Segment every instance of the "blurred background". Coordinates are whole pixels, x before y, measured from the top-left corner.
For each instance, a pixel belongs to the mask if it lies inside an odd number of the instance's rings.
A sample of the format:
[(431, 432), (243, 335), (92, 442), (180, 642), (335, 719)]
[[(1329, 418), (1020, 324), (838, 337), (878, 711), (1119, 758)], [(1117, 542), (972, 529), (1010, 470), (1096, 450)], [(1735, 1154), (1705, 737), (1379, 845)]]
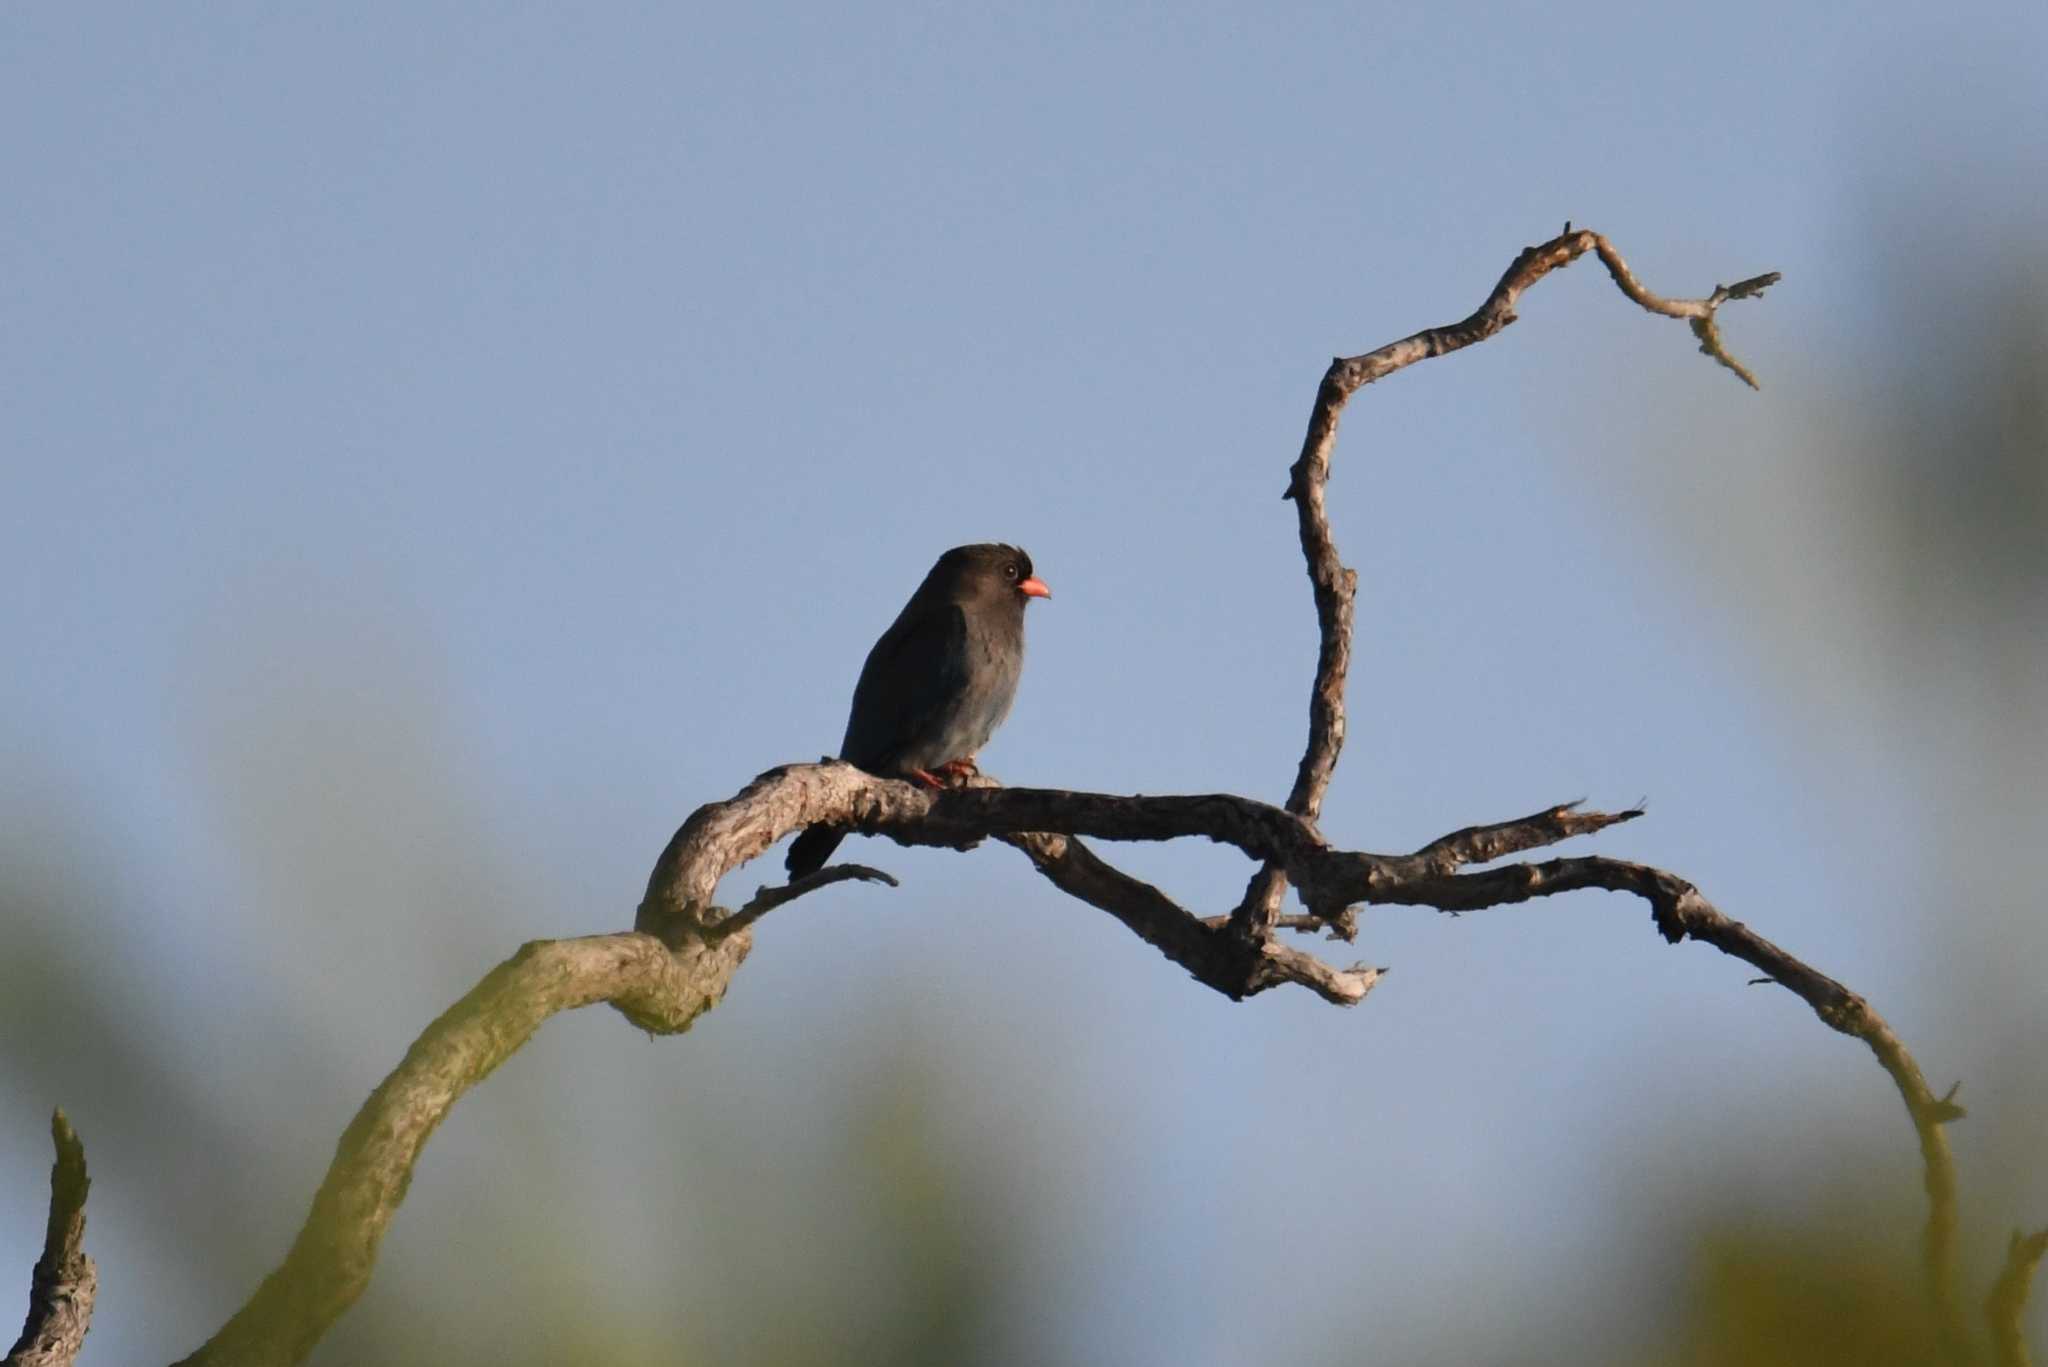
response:
[[(1752, 394), (1583, 263), (1541, 285), (1499, 339), (1365, 390), (1344, 419), (1331, 508), (1361, 588), (1349, 743), (1323, 826), (1343, 844), (1388, 851), (1565, 799), (1651, 803), (1649, 817), (1581, 847), (1657, 863), (1873, 1000), (1942, 1088), (1961, 1079), (1966, 1288), (1980, 1298), (2014, 1224), (2048, 1224), (2048, 939), (2037, 870), (2048, 828), (2048, 8), (1912, 6), (1031, 7), (10, 5), (0, 10), (0, 302), (0, 1296), (18, 1305), (41, 1240), (53, 1105), (87, 1141), (102, 1295), (86, 1362), (169, 1360), (202, 1342), (282, 1256), (348, 1117), (425, 1024), (524, 939), (622, 929), (674, 825), (768, 766), (834, 750), (861, 657), (940, 549), (979, 538), (1023, 543), (1058, 597), (1033, 611), (1025, 687), (985, 766), (1011, 783), (1284, 796), (1302, 741), (1315, 627), (1283, 483), (1325, 362), (1466, 314), (1517, 251), (1572, 220), (1609, 233), (1652, 289), (1679, 295), (1775, 268), (1785, 283), (1723, 321), (1766, 387)], [(559, 1019), (457, 1109), (427, 1151), (369, 1292), (314, 1355), (338, 1363), (1903, 1363), (1929, 1360), (1915, 1261), (1924, 1201), (1907, 1117), (1867, 1052), (1709, 948), (1663, 945), (1634, 901), (1590, 894), (1466, 917), (1373, 911), (1354, 952), (1395, 972), (1354, 1012), (1294, 990), (1231, 1005), (994, 846), (967, 856), (859, 845), (905, 886), (832, 890), (770, 916), (725, 1002), (684, 1038), (649, 1042), (606, 1010)], [(1248, 868), (1214, 846), (1104, 851), (1206, 913), (1233, 904)], [(780, 871), (768, 861), (728, 881), (734, 904)]]

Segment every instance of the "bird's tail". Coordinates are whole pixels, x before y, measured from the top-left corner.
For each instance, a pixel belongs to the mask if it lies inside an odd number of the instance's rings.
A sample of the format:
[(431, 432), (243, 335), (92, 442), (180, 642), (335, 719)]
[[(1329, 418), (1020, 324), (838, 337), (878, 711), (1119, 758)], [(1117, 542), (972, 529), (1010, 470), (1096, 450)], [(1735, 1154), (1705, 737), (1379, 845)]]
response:
[(811, 825), (800, 833), (787, 851), (784, 867), (792, 879), (805, 876), (823, 867), (830, 858), (846, 832), (826, 825)]

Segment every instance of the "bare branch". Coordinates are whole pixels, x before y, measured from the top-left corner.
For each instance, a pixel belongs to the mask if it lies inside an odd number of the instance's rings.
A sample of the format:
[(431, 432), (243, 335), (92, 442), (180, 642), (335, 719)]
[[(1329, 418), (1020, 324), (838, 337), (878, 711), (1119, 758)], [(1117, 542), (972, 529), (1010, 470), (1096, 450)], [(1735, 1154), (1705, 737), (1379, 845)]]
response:
[[(1235, 795), (1128, 796), (999, 787), (983, 775), (973, 787), (933, 791), (831, 763), (785, 767), (763, 775), (731, 802), (698, 810), (671, 846), (761, 850), (798, 826), (826, 821), (906, 843), (963, 847), (992, 834), (1018, 846), (1061, 889), (1110, 913), (1207, 986), (1236, 999), (1291, 981), (1336, 1001), (1355, 1002), (1377, 981), (1380, 970), (1339, 970), (1292, 949), (1246, 939), (1224, 924), (1196, 918), (1155, 888), (1110, 867), (1072, 837), (1149, 841), (1198, 836), (1229, 844), (1274, 866), (1295, 883), (1313, 915), (1329, 921), (1356, 903), (1417, 905), (1467, 912), (1585, 888), (1629, 892), (1650, 901), (1658, 930), (1672, 943), (1690, 936), (1747, 962), (1798, 996), (1830, 1027), (1864, 1041), (1893, 1080), (1919, 1135), (1930, 1205), (1925, 1251), (1936, 1306), (1954, 1341), (1963, 1340), (1954, 1306), (1955, 1176), (1942, 1125), (1963, 1114), (1950, 1098), (1935, 1098), (1911, 1055), (1879, 1014), (1859, 995), (1713, 908), (1688, 881), (1648, 866), (1607, 858), (1570, 858), (1463, 873), (1449, 870), (1598, 830), (1638, 815), (1639, 809), (1609, 815), (1563, 805), (1515, 821), (1465, 828), (1401, 857), (1331, 849), (1310, 822), (1291, 812)], [(685, 873), (671, 880), (676, 886), (713, 886)]]
[(1594, 246), (1619, 288), (1632, 300), (1648, 310), (1670, 317), (1686, 319), (1700, 344), (1700, 351), (1718, 361), (1753, 389), (1761, 388), (1753, 373), (1726, 351), (1718, 331), (1717, 310), (1727, 301), (1760, 297), (1767, 288), (1783, 279), (1781, 273), (1771, 272), (1745, 279), (1732, 286), (1717, 286), (1709, 297), (1699, 300), (1668, 300), (1655, 295), (1642, 287), (1617, 251), (1605, 237), (1593, 233)]
[[(1329, 919), (1309, 914), (1283, 914), (1276, 918), (1274, 929), (1323, 934), (1329, 939), (1355, 943), (1358, 930), (1356, 908), (1350, 908)], [(1205, 918), (1205, 922), (1214, 925), (1228, 924), (1229, 917)]]
[[(1648, 866), (1596, 856), (1521, 863), (1469, 874), (1445, 870), (1598, 830), (1640, 814), (1583, 812), (1573, 803), (1514, 821), (1456, 831), (1403, 857), (1331, 849), (1311, 823), (1296, 814), (1233, 795), (1129, 796), (983, 786), (932, 793), (912, 785), (860, 775), (878, 791), (843, 799), (866, 816), (843, 824), (908, 843), (968, 844), (986, 835), (1057, 834), (1126, 840), (1156, 840), (1197, 835), (1235, 846), (1293, 880), (1312, 916), (1333, 921), (1355, 903), (1422, 905), (1453, 912), (1472, 911), (1585, 888), (1629, 892), (1650, 901), (1656, 926), (1670, 943), (1691, 937), (1747, 962), (1806, 1001), (1826, 1025), (1865, 1042), (1895, 1084), (1918, 1134), (1930, 1206), (1923, 1246), (1931, 1297), (1951, 1351), (1968, 1352), (1955, 1286), (1956, 1186), (1952, 1157), (1941, 1126), (1965, 1114), (1949, 1097), (1934, 1097), (1915, 1061), (1883, 1018), (1860, 996), (1714, 908), (1688, 881)], [(1061, 887), (1117, 916), (1202, 982), (1236, 999), (1287, 981), (1309, 986), (1334, 1001), (1357, 1000), (1377, 981), (1378, 970), (1346, 976), (1306, 955), (1280, 962), (1270, 951), (1270, 936), (1248, 941), (1230, 922), (1220, 926), (1188, 914), (1156, 890), (1118, 873), (1075, 844), (1065, 848), (1066, 858), (1085, 863), (1088, 881)], [(851, 768), (802, 765), (764, 775), (749, 791), (800, 768)], [(804, 778), (805, 791), (816, 791), (817, 778)]]
[(752, 899), (729, 917), (707, 928), (707, 937), (715, 942), (746, 928), (766, 912), (815, 890), (840, 882), (854, 880), (884, 883), (891, 887), (900, 886), (897, 879), (883, 871), (858, 864), (844, 864), (824, 867), (784, 885), (763, 885)]
[[(1594, 250), (1625, 295), (1645, 309), (1690, 322), (1708, 354), (1755, 384), (1721, 345), (1714, 318), (1721, 303), (1758, 294), (1778, 276), (1757, 276), (1698, 300), (1666, 300), (1643, 289), (1604, 236), (1568, 228), (1562, 236), (1520, 254), (1476, 313), (1329, 367), (1286, 495), (1295, 501), (1321, 636), (1307, 746), (1284, 809), (1233, 795), (1131, 796), (1002, 787), (983, 777), (938, 793), (831, 762), (769, 770), (728, 801), (705, 804), (687, 819), (654, 865), (633, 933), (526, 945), (427, 1030), (353, 1120), (291, 1254), (240, 1313), (190, 1363), (296, 1362), (367, 1284), (379, 1239), (400, 1202), (423, 1144), (450, 1107), (556, 1012), (606, 1001), (649, 1032), (678, 1033), (717, 1002), (751, 945), (751, 923), (783, 903), (848, 878), (895, 882), (880, 870), (842, 865), (780, 887), (764, 887), (736, 913), (714, 905), (719, 880), (794, 830), (823, 823), (913, 844), (966, 849), (991, 836), (1017, 848), (1061, 891), (1109, 913), (1205, 985), (1235, 999), (1291, 982), (1343, 1006), (1362, 1000), (1386, 970), (1359, 964), (1343, 970), (1275, 940), (1275, 928), (1324, 928), (1350, 939), (1360, 904), (1427, 906), (1459, 913), (1587, 888), (1632, 893), (1650, 902), (1655, 926), (1671, 943), (1693, 937), (1753, 965), (1806, 1002), (1829, 1027), (1864, 1041), (1895, 1082), (1919, 1134), (1931, 1208), (1925, 1250), (1936, 1308), (1952, 1348), (1967, 1349), (1954, 1308), (1955, 1179), (1942, 1125), (1963, 1113), (1950, 1096), (1934, 1098), (1911, 1055), (1863, 998), (1715, 910), (1688, 881), (1647, 866), (1593, 856), (1470, 870), (1474, 866), (1599, 830), (1642, 814), (1586, 812), (1569, 803), (1518, 820), (1463, 828), (1398, 857), (1331, 848), (1316, 826), (1343, 739), (1356, 577), (1338, 561), (1323, 498), (1340, 410), (1358, 388), (1417, 361), (1472, 345), (1510, 324), (1519, 294), (1552, 271)], [(1263, 865), (1229, 917), (1200, 918), (1151, 885), (1113, 868), (1081, 843), (1081, 837), (1152, 841), (1197, 836), (1232, 845)], [(2016, 1241), (2001, 1307), (2022, 1301), (2038, 1247), (2024, 1263)], [(1281, 919), (1278, 907), (1291, 881), (1309, 915)]]
[(1362, 1000), (1385, 970), (1359, 965), (1340, 970), (1305, 953), (1277, 943), (1256, 945), (1224, 932), (1224, 922), (1198, 919), (1153, 887), (1106, 864), (1077, 839), (1057, 834), (1012, 832), (999, 838), (1024, 852), (1044, 876), (1068, 894), (1110, 913), (1205, 985), (1236, 1000), (1281, 983), (1298, 983), (1337, 1005), (1351, 1006)]
[(1464, 828), (1428, 843), (1411, 857), (1447, 874), (1467, 865), (1486, 862), (1581, 835), (1594, 834), (1610, 826), (1638, 818), (1645, 812), (1640, 806), (1615, 813), (1581, 812), (1581, 801), (1573, 801), (1515, 821)]
[(4, 1367), (66, 1367), (76, 1359), (90, 1326), (97, 1287), (97, 1270), (93, 1260), (84, 1253), (85, 1204), (90, 1186), (82, 1143), (61, 1108), (53, 1113), (51, 1127), (56, 1156), (51, 1172), (51, 1191), (44, 1249), (32, 1273), (28, 1313), (20, 1336), (4, 1361)]
[(1942, 1126), (1967, 1114), (1954, 1100), (1955, 1088), (1936, 1098), (1916, 1061), (1882, 1017), (1862, 997), (1714, 908), (1690, 883), (1662, 870), (1614, 859), (1591, 857), (1554, 860), (1381, 887), (1377, 900), (1395, 900), (1453, 911), (1469, 911), (1589, 888), (1634, 893), (1651, 903), (1655, 927), (1672, 944), (1690, 936), (1764, 971), (1764, 980), (1792, 990), (1830, 1028), (1863, 1041), (1891, 1078), (1907, 1109), (1920, 1146), (1929, 1211), (1923, 1238), (1923, 1257), (1932, 1301), (1951, 1361), (1966, 1361), (1971, 1354), (1956, 1289), (1957, 1186), (1952, 1155)]
[[(658, 864), (640, 914), (650, 932), (529, 944), (431, 1028), (353, 1122), (291, 1258), (195, 1362), (253, 1362), (283, 1341), (291, 1351), (267, 1360), (295, 1360), (363, 1288), (376, 1247), (423, 1142), (450, 1106), (555, 1012), (605, 1000), (650, 1031), (677, 1032), (717, 1001), (752, 941), (710, 900), (722, 875), (800, 827), (825, 822), (910, 844), (962, 848), (992, 836), (1016, 846), (1060, 889), (1113, 915), (1204, 984), (1235, 999), (1291, 982), (1346, 1006), (1364, 998), (1385, 970), (1360, 965), (1344, 970), (1272, 940), (1248, 941), (1225, 922), (1207, 922), (1092, 854), (1077, 837), (1151, 841), (1197, 836), (1229, 844), (1284, 871), (1316, 916), (1329, 921), (1356, 903), (1418, 905), (1465, 912), (1589, 887), (1644, 896), (1667, 940), (1700, 939), (1757, 966), (1803, 999), (1833, 1028), (1864, 1039), (1893, 1078), (1921, 1130), (1931, 1201), (1929, 1263), (1946, 1266), (1954, 1240), (1954, 1179), (1940, 1125), (1961, 1110), (1930, 1095), (1917, 1067), (1885, 1023), (1859, 996), (1713, 909), (1688, 882), (1659, 870), (1614, 859), (1575, 858), (1454, 873), (1467, 863), (1599, 830), (1629, 816), (1558, 807), (1515, 821), (1461, 829), (1402, 857), (1338, 850), (1297, 814), (1235, 795), (1131, 796), (998, 787), (984, 775), (965, 787), (936, 792), (831, 762), (771, 769), (728, 800), (693, 812)], [(750, 903), (749, 921), (797, 894), (771, 888)]]
[[(1703, 350), (1755, 388), (1756, 378), (1724, 350), (1714, 318), (1723, 302), (1757, 296), (1781, 278), (1777, 272), (1751, 278), (1699, 300), (1670, 300), (1645, 290), (1605, 235), (1566, 226), (1558, 237), (1519, 253), (1478, 309), (1459, 323), (1428, 329), (1359, 356), (1334, 359), (1319, 386), (1300, 453), (1292, 468), (1285, 496), (1296, 504), (1299, 538), (1311, 584), (1321, 643), (1311, 692), (1308, 741), (1286, 804), (1286, 810), (1316, 821), (1346, 735), (1345, 691), (1350, 661), (1357, 574), (1341, 564), (1331, 531), (1324, 496), (1341, 411), (1358, 389), (1417, 362), (1450, 353), (1489, 338), (1516, 320), (1515, 307), (1523, 291), (1590, 250), (1597, 252), (1623, 294), (1648, 311), (1689, 321)], [(1231, 920), (1237, 934), (1258, 939), (1274, 929), (1286, 887), (1284, 871), (1270, 863), (1255, 874)]]

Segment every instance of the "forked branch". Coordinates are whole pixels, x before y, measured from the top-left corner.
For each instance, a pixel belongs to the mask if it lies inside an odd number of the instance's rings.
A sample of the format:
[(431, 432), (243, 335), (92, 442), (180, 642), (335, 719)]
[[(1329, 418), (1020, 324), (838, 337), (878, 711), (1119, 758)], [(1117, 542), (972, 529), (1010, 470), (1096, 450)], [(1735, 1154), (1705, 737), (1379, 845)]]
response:
[[(1522, 294), (1544, 277), (1590, 251), (1596, 252), (1625, 296), (1650, 312), (1689, 321), (1704, 350), (1755, 389), (1755, 377), (1724, 350), (1715, 320), (1722, 303), (1756, 297), (1782, 277), (1773, 271), (1715, 291), (1704, 299), (1666, 299), (1643, 288), (1613, 245), (1601, 234), (1567, 225), (1558, 237), (1521, 251), (1477, 310), (1459, 322), (1424, 330), (1352, 358), (1334, 358), (1320, 383), (1303, 442), (1283, 497), (1295, 503), (1299, 539), (1311, 584), (1321, 643), (1310, 697), (1308, 741), (1286, 804), (1289, 811), (1317, 820), (1346, 735), (1345, 698), (1353, 632), (1356, 574), (1341, 563), (1330, 527), (1325, 498), (1339, 418), (1357, 390), (1420, 361), (1448, 354), (1492, 337), (1518, 319), (1515, 309)], [(1255, 875), (1231, 920), (1238, 934), (1255, 939), (1277, 925), (1285, 888), (1283, 872), (1269, 863)]]

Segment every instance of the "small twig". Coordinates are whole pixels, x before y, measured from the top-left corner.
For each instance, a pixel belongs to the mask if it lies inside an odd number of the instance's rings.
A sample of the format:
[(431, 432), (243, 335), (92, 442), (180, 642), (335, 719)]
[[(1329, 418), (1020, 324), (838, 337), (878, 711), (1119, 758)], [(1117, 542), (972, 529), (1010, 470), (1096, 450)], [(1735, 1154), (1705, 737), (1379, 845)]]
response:
[(1580, 811), (1584, 799), (1558, 805), (1519, 820), (1465, 828), (1445, 835), (1419, 849), (1411, 858), (1432, 866), (1437, 872), (1448, 874), (1463, 866), (1490, 862), (1508, 855), (1561, 842), (1575, 836), (1593, 834), (1644, 815), (1641, 805), (1615, 813)]
[(90, 1186), (82, 1142), (60, 1108), (53, 1113), (51, 1127), (56, 1156), (51, 1173), (51, 1192), (45, 1242), (41, 1258), (33, 1269), (27, 1318), (20, 1336), (4, 1361), (4, 1367), (66, 1367), (76, 1359), (90, 1326), (97, 1286), (97, 1271), (93, 1260), (84, 1253), (85, 1205)]
[(1619, 253), (1603, 235), (1588, 234), (1595, 239), (1594, 246), (1619, 288), (1643, 308), (1663, 315), (1687, 320), (1700, 345), (1699, 349), (1738, 376), (1752, 389), (1761, 388), (1753, 373), (1726, 351), (1719, 334), (1716, 315), (1720, 306), (1729, 301), (1760, 297), (1766, 289), (1782, 280), (1781, 272), (1770, 272), (1743, 280), (1732, 286), (1717, 286), (1707, 298), (1696, 300), (1669, 300), (1653, 294), (1639, 284)]
[(707, 927), (706, 936), (714, 943), (746, 928), (770, 910), (820, 888), (843, 881), (854, 880), (883, 883), (891, 887), (901, 886), (896, 878), (881, 870), (857, 864), (829, 865), (782, 885), (763, 885), (753, 898), (730, 916)]
[(2029, 1367), (2031, 1360), (2022, 1325), (2033, 1277), (2048, 1248), (2048, 1228), (2028, 1234), (2016, 1229), (2012, 1232), (2004, 1265), (1985, 1306), (1985, 1313), (1993, 1336), (1995, 1360), (1999, 1367)]
[[(1334, 941), (1355, 942), (1358, 931), (1358, 908), (1350, 907), (1326, 917), (1314, 914), (1280, 914), (1273, 923), (1275, 929), (1313, 934), (1319, 933)], [(1228, 923), (1228, 916), (1205, 918), (1205, 923), (1220, 926)]]

